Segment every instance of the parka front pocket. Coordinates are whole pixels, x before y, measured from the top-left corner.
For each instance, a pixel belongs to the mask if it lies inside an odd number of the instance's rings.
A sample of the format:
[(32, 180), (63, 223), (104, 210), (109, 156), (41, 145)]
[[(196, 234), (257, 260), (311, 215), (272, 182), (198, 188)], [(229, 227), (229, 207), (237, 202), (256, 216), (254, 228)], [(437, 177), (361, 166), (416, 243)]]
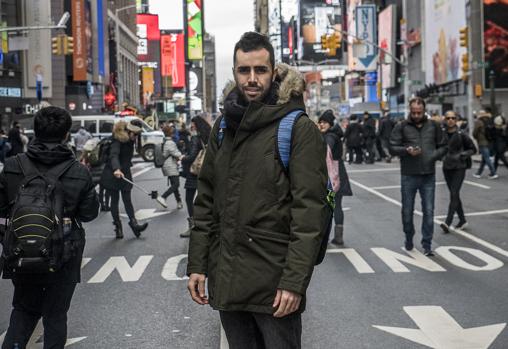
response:
[(220, 252), (220, 232), (219, 234), (220, 224), (218, 223), (212, 225), (210, 236), (209, 250), (207, 267), (208, 271), (208, 286), (209, 296), (212, 301), (215, 294), (215, 284), (218, 265), (218, 261), (221, 259)]
[(289, 241), (289, 237), (284, 234), (280, 234), (247, 227), (245, 230), (240, 233), (236, 241), (237, 247), (237, 254), (234, 261), (234, 278), (230, 290), (230, 303), (235, 304), (268, 305), (273, 303), (277, 287), (279, 283), (285, 263)]

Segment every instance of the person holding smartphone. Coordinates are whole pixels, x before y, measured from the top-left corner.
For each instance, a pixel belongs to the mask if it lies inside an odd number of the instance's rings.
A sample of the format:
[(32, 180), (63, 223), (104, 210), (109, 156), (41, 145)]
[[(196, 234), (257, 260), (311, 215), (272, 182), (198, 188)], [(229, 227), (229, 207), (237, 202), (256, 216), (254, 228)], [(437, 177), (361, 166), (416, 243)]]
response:
[(425, 102), (422, 98), (416, 97), (409, 101), (410, 113), (407, 119), (402, 121), (395, 126), (390, 137), (390, 151), (392, 155), (400, 157), (401, 171), (402, 215), (403, 230), (405, 234), (405, 249), (410, 251), (414, 248), (413, 239), (415, 232), (413, 220), (416, 193), (419, 192), (422, 202), (423, 219), (422, 224), (422, 238), (421, 242), (425, 256), (433, 256), (431, 245), (432, 241), (434, 222), (435, 172), (435, 162), (443, 157), (446, 153), (446, 139), (439, 124), (431, 120), (425, 112)]

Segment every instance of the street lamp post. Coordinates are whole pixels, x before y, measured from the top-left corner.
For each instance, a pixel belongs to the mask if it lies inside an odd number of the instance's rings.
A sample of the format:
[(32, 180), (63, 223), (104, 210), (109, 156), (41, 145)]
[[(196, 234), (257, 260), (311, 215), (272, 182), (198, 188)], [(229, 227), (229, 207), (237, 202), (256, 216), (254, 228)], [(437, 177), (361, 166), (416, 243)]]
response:
[(70, 16), (69, 12), (65, 12), (62, 16), (58, 23), (59, 24), (54, 25), (40, 26), (34, 26), (12, 27), (0, 27), (0, 32), (19, 32), (35, 30), (54, 29), (66, 29), (67, 27), (67, 23), (70, 17)]

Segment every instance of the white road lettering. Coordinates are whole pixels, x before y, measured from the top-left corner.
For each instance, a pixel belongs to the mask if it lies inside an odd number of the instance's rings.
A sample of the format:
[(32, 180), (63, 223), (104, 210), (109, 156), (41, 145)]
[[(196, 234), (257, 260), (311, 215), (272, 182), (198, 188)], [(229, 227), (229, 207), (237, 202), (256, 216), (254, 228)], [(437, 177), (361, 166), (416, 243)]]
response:
[(440, 349), (485, 349), (489, 347), (506, 326), (506, 322), (493, 325), (466, 329), (456, 322), (442, 307), (436, 306), (405, 306), (404, 310), (419, 328), (418, 329), (380, 326), (372, 326), (378, 329), (395, 335), (431, 348)]
[(92, 258), (84, 257), (83, 256), (81, 264), (81, 268), (83, 268), (90, 262)]
[(410, 272), (410, 270), (403, 264), (401, 262), (415, 266), (428, 271), (435, 272), (443, 272), (447, 270), (438, 264), (422, 254), (422, 253), (415, 249), (411, 251), (405, 251), (409, 256), (394, 252), (385, 248), (370, 248), (392, 271), (397, 273), (404, 272)]
[(120, 276), (124, 282), (132, 282), (137, 281), (140, 279), (146, 268), (153, 258), (152, 254), (147, 256), (140, 256), (134, 265), (131, 267), (127, 261), (124, 256), (118, 257), (110, 257), (109, 259), (103, 266), (87, 283), (101, 283), (105, 281), (114, 270), (117, 270)]
[[(452, 264), (458, 267), (469, 270), (476, 271), (490, 271), (495, 270), (501, 268), (504, 264), (503, 262), (491, 256), (480, 250), (470, 248), (453, 246), (441, 246), (434, 251), (441, 256), (446, 259)], [(469, 254), (486, 263), (484, 266), (479, 266), (472, 264), (457, 256), (456, 254), (452, 253), (452, 250), (467, 252)]]
[(180, 277), (177, 274), (177, 269), (180, 263), (183, 259), (187, 258), (187, 254), (182, 254), (170, 258), (167, 260), (164, 266), (161, 274), (162, 278), (168, 281), (176, 281), (188, 279), (188, 276)]
[(326, 253), (342, 253), (346, 257), (356, 270), (359, 274), (370, 273), (376, 273), (365, 260), (360, 255), (357, 251), (351, 248), (344, 248), (342, 249), (328, 249)]

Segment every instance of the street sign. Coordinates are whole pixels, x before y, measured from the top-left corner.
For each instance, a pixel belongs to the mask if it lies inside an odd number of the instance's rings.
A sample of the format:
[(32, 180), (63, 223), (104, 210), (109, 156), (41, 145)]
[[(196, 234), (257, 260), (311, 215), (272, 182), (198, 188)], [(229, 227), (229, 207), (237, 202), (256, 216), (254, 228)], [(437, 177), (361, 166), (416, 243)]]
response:
[(356, 7), (356, 33), (359, 39), (369, 41), (360, 43), (364, 45), (364, 49), (357, 57), (357, 65), (356, 70), (368, 71), (377, 69), (377, 48), (370, 43), (377, 43), (376, 27), (377, 29), (376, 16), (376, 5), (362, 5)]

